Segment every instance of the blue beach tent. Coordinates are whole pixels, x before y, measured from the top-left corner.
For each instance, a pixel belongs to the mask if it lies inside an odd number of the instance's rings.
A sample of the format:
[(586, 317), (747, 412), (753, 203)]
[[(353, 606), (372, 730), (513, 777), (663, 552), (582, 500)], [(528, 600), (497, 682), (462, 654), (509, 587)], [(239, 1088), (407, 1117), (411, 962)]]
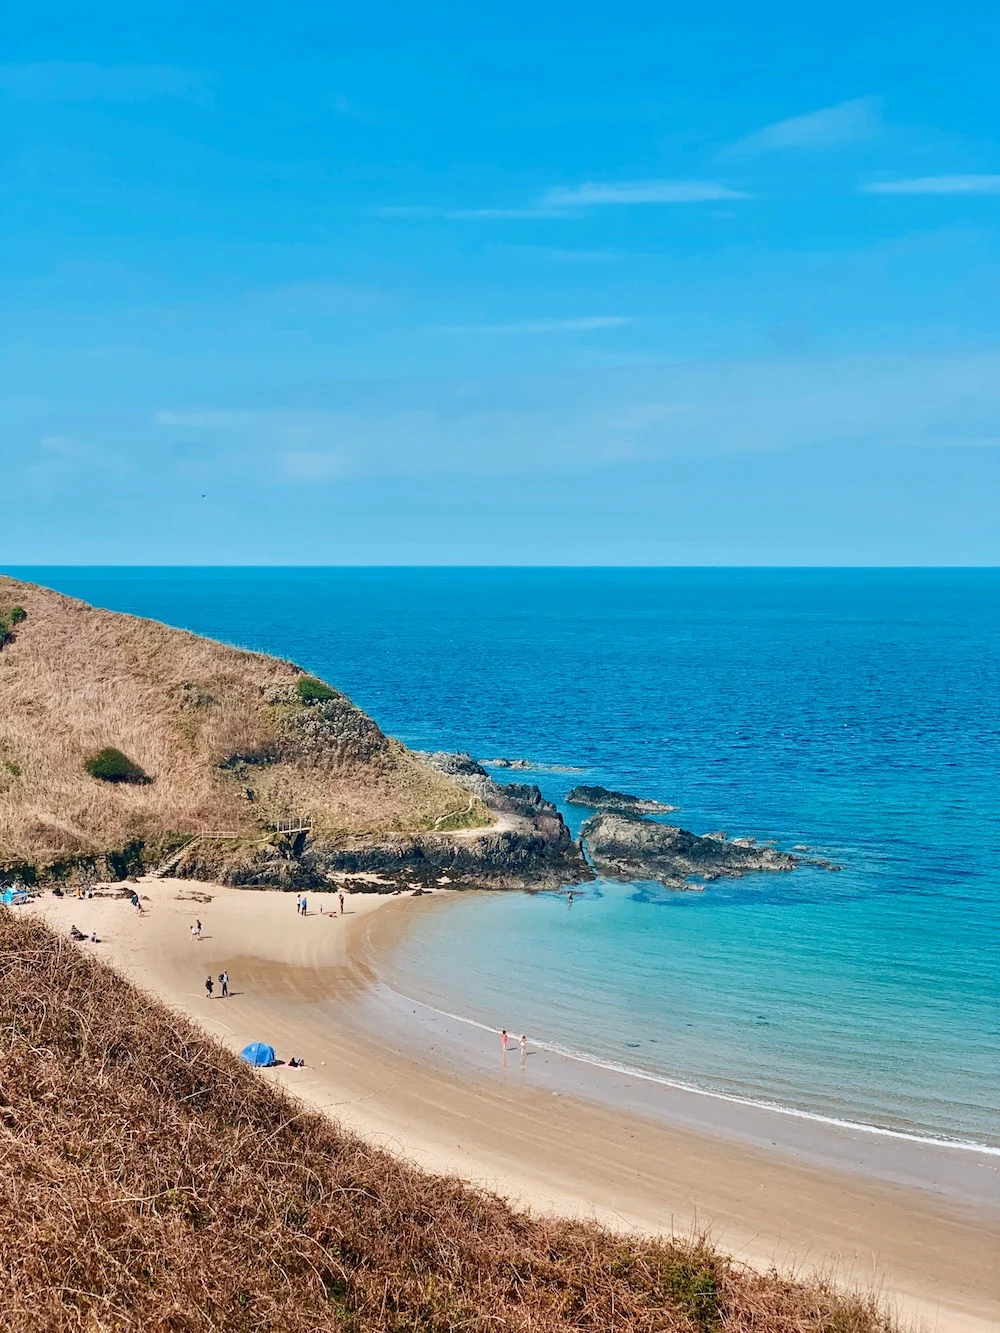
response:
[(3, 889), (2, 900), (3, 904), (8, 906), (15, 905), (21, 905), (27, 902), (27, 895), (23, 889), (16, 889), (12, 887), (7, 887)]
[(241, 1053), (241, 1057), (255, 1067), (268, 1067), (276, 1063), (276, 1058), (274, 1048), (262, 1042), (254, 1042), (245, 1047)]

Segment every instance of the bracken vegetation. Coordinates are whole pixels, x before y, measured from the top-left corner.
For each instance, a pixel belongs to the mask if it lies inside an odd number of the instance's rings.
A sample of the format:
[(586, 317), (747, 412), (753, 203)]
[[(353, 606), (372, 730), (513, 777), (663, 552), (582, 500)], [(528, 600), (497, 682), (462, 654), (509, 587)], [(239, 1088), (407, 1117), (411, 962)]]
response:
[(424, 1174), (301, 1107), (193, 1026), (39, 924), (0, 908), (0, 1235), (0, 1326), (8, 1333), (317, 1333), (669, 1333), (892, 1333), (874, 1301), (739, 1268), (706, 1245), (626, 1238), (587, 1223), (534, 1218), (456, 1180)]

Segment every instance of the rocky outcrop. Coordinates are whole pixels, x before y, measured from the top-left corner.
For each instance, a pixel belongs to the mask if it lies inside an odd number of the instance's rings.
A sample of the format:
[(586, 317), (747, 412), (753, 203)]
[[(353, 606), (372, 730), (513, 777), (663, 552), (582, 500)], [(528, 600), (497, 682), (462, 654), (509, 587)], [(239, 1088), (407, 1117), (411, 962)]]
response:
[(673, 805), (612, 790), (599, 786), (580, 785), (570, 791), (566, 799), (570, 803), (609, 813), (618, 813), (628, 815), (655, 814), (669, 813), (675, 809)]
[(335, 845), (319, 845), (306, 852), (301, 861), (315, 872), (316, 883), (334, 874), (374, 874), (392, 883), (432, 883), (446, 877), (453, 887), (516, 888), (551, 888), (595, 877), (572, 842), (562, 847), (536, 830), (524, 827), (500, 827), (493, 830), (471, 831), (471, 836), (433, 834), (369, 840), (346, 840)]
[(502, 757), (482, 759), (480, 762), (488, 767), (493, 768), (524, 770), (565, 773), (575, 773), (585, 771), (576, 766), (538, 762), (523, 758), (513, 759)]
[[(416, 873), (445, 874), (451, 879), (469, 883), (488, 883), (498, 888), (515, 886), (550, 887), (594, 878), (557, 807), (543, 796), (537, 786), (519, 783), (501, 784), (491, 779), (482, 766), (466, 754), (424, 753), (420, 757), (483, 802), (497, 818), (490, 828), (466, 830), (454, 835), (430, 835), (389, 843), (383, 840), (377, 851), (390, 860), (396, 856)], [(337, 870), (379, 870), (380, 866), (361, 863), (370, 849), (364, 848), (355, 852), (345, 847), (339, 851)]]
[(671, 888), (689, 889), (724, 876), (739, 877), (749, 872), (792, 870), (801, 859), (746, 838), (729, 840), (723, 832), (702, 837), (681, 828), (622, 814), (603, 812), (589, 818), (580, 832), (595, 870), (606, 877), (625, 880), (657, 880)]
[[(439, 753), (420, 757), (485, 804), (495, 818), (490, 826), (403, 834), (328, 835), (320, 831), (230, 846), (205, 841), (194, 844), (179, 860), (174, 873), (180, 876), (211, 879), (236, 885), (307, 889), (328, 885), (332, 876), (366, 876), (352, 887), (383, 893), (405, 885), (430, 884), (445, 879), (455, 887), (518, 888), (550, 888), (595, 878), (556, 807), (533, 785), (495, 783), (470, 756)], [(310, 710), (310, 717), (329, 706), (325, 703)]]
[(345, 769), (389, 761), (390, 747), (388, 739), (374, 721), (344, 695), (337, 693), (334, 698), (297, 709), (280, 720), (278, 751), (283, 760), (308, 767), (341, 772)]

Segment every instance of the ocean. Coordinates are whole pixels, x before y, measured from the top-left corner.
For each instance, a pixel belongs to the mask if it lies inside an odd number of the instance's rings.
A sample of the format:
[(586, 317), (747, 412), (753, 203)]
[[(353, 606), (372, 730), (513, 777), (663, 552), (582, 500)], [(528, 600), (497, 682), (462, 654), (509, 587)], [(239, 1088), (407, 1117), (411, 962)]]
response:
[(334, 684), (412, 747), (529, 759), (537, 768), (496, 777), (536, 782), (576, 828), (587, 812), (565, 805), (567, 790), (583, 781), (665, 800), (679, 807), (670, 820), (700, 833), (719, 829), (810, 849), (843, 867), (722, 880), (690, 894), (647, 883), (587, 885), (571, 905), (562, 894), (474, 893), (418, 915), (393, 964), (408, 993), (434, 1007), (649, 1077), (825, 1118), (911, 1135), (1000, 1147), (1000, 782), (1000, 570), (534, 569), (268, 569), (20, 568), (7, 571), (116, 610), (131, 612), (294, 660)]

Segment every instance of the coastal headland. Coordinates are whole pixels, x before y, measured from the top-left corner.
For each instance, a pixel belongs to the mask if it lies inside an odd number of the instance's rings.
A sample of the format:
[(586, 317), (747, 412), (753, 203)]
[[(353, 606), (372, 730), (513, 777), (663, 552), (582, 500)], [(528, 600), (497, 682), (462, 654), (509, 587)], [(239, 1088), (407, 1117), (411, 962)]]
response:
[(371, 889), (438, 881), (492, 887), (549, 887), (593, 877), (558, 811), (533, 786), (495, 784), (471, 759), (419, 755), (391, 737), (340, 692), (289, 662), (228, 646), (162, 624), (95, 608), (47, 589), (0, 576), (0, 614), (17, 608), (19, 620), (0, 649), (0, 873), (25, 884), (86, 883), (154, 870), (233, 884), (307, 890), (327, 883), (329, 875), (355, 875)]
[(287, 661), (225, 645), (160, 623), (95, 608), (39, 586), (0, 576), (0, 616), (16, 617), (0, 648), (0, 874), (23, 884), (81, 884), (153, 871), (235, 885), (304, 890), (324, 887), (333, 877), (373, 892), (442, 883), (473, 888), (555, 888), (605, 877), (657, 879), (674, 888), (690, 888), (723, 875), (792, 869), (802, 858), (720, 833), (702, 836), (646, 818), (673, 810), (670, 804), (597, 787), (577, 786), (568, 798), (597, 810), (575, 842), (558, 808), (529, 783), (498, 783), (469, 755), (415, 752), (382, 732), (378, 724), (338, 690)]

